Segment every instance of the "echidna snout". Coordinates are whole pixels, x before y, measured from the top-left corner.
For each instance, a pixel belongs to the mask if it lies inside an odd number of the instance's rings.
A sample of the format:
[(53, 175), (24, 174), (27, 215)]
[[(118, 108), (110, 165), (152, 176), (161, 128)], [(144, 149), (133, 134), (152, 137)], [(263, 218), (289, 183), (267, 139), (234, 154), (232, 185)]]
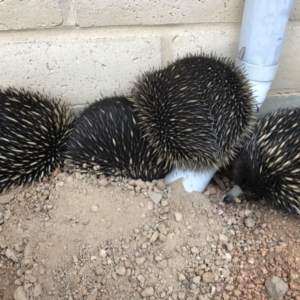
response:
[(234, 186), (226, 196), (224, 197), (223, 202), (227, 204), (231, 202), (234, 199), (245, 192), (247, 193), (248, 192), (247, 185), (247, 181), (249, 184), (249, 174), (251, 174), (251, 164), (249, 163), (249, 159), (248, 159), (243, 155), (244, 151), (240, 151), (238, 158), (237, 158), (232, 162), (232, 166), (233, 176)]
[(232, 164), (233, 170), (233, 179), (235, 186), (224, 199), (224, 202), (229, 203), (232, 199), (243, 191), (247, 199), (257, 201), (262, 199), (275, 208), (283, 210), (300, 215), (300, 111), (300, 107), (296, 108), (292, 108), (280, 109), (262, 116), (258, 119), (250, 137), (246, 141), (239, 151)]
[(231, 202), (232, 200), (236, 198), (241, 194), (243, 193), (242, 189), (237, 185), (234, 185), (234, 186), (228, 194), (224, 197), (223, 202), (227, 204)]

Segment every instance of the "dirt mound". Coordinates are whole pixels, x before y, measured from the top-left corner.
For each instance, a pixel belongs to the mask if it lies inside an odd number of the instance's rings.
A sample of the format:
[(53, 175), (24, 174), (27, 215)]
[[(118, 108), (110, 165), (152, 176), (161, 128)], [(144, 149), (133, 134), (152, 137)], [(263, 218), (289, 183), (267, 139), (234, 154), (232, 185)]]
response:
[[(226, 193), (211, 183), (204, 195), (197, 193), (185, 193), (180, 180), (167, 187), (162, 181), (146, 182), (116, 178), (95, 177), (87, 175), (61, 173), (57, 172), (52, 178), (23, 190), (15, 190), (0, 198), (0, 299), (89, 299), (226, 299), (266, 299), (265, 278), (276, 276), (289, 285), (284, 299), (300, 299), (300, 254), (299, 217), (275, 211), (263, 203), (240, 203), (224, 206), (221, 200)], [(230, 181), (220, 173), (221, 183), (229, 189)]]

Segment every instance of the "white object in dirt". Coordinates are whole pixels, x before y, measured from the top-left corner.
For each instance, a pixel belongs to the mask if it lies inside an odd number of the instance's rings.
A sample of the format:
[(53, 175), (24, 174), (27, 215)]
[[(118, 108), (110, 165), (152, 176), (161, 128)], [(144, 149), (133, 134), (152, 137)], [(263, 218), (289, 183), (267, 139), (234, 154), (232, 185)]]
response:
[(165, 178), (165, 183), (168, 184), (180, 178), (182, 178), (182, 182), (184, 187), (187, 192), (191, 192), (196, 191), (202, 193), (206, 188), (210, 181), (214, 175), (216, 173), (217, 169), (212, 169), (206, 172), (195, 172), (191, 170), (185, 170), (174, 168)]

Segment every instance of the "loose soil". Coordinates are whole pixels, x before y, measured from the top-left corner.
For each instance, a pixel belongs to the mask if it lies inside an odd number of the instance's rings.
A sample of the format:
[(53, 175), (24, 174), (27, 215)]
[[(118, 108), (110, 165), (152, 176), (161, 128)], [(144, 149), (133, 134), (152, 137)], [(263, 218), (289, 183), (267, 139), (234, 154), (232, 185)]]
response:
[(29, 188), (13, 190), (0, 198), (0, 299), (6, 300), (43, 299), (85, 299), (90, 300), (103, 299), (226, 299), (270, 299), (265, 286), (266, 279), (273, 276), (278, 277), (289, 286), (283, 298), (300, 300), (300, 217), (275, 210), (264, 202), (252, 203), (242, 198), (235, 203), (224, 205), (221, 201), (232, 186), (226, 173), (218, 173), (204, 194), (185, 192), (180, 180), (167, 187), (162, 181), (146, 182), (88, 175), (62, 173), (57, 169), (52, 177)]

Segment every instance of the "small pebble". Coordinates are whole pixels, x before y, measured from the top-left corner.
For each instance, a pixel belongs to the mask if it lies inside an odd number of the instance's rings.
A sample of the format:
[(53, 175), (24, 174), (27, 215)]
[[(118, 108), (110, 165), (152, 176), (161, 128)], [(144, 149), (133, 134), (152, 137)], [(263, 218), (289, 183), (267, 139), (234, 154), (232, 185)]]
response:
[(32, 286), (32, 284), (30, 283), (26, 284), (24, 286), (25, 291), (29, 290)]
[(152, 191), (148, 191), (148, 195), (153, 202), (157, 205), (161, 200), (162, 198), (162, 194), (153, 192)]
[(209, 188), (210, 194), (211, 195), (215, 195), (217, 192), (216, 188), (212, 186), (212, 187)]
[(248, 217), (253, 213), (249, 210), (245, 210), (244, 214), (247, 218)]
[(180, 234), (180, 230), (177, 226), (174, 230), (175, 234), (180, 235), (181, 233)]
[(210, 196), (210, 192), (211, 191), (207, 190), (203, 193), (205, 196)]
[(105, 249), (100, 249), (99, 254), (100, 257), (105, 258), (107, 255), (107, 253)]
[(165, 207), (169, 205), (169, 203), (168, 199), (164, 199), (166, 200), (162, 200), (161, 204), (163, 208), (164, 207)]
[(62, 181), (58, 182), (58, 184), (57, 182), (56, 187), (60, 187), (64, 186), (64, 182)]
[(154, 204), (152, 202), (148, 202), (147, 205), (147, 210), (151, 211), (152, 210), (154, 209)]
[(126, 271), (126, 270), (124, 266), (121, 266), (116, 268), (116, 273), (121, 276), (125, 275)]
[(29, 280), (31, 283), (35, 283), (37, 280), (37, 278), (35, 276), (29, 275)]
[(41, 267), (40, 265), (39, 272), (41, 275), (45, 274), (46, 270), (42, 265)]
[(248, 257), (248, 261), (247, 259), (248, 263), (253, 264), (254, 264), (255, 260), (253, 257)]
[(124, 262), (126, 268), (130, 268), (131, 267), (131, 263), (127, 258)]
[(184, 274), (183, 273), (179, 273), (178, 278), (179, 281), (183, 281), (187, 279), (186, 278)]
[(19, 286), (15, 291), (14, 296), (14, 300), (27, 300), (26, 294), (25, 290), (23, 286)]
[(289, 273), (289, 277), (291, 281), (292, 281), (298, 278), (298, 274), (294, 271), (290, 271)]
[(300, 292), (300, 284), (296, 284), (290, 283), (289, 285), (291, 290)]
[(228, 253), (225, 253), (224, 258), (228, 261), (230, 262), (232, 260), (232, 256)]
[(157, 231), (155, 231), (151, 237), (150, 239), (150, 243), (151, 243), (155, 242), (158, 238), (159, 236), (159, 232)]
[(200, 284), (201, 278), (200, 276), (197, 276), (193, 277), (193, 283), (197, 284), (198, 286)]
[(228, 243), (227, 246), (226, 246), (228, 251), (232, 251), (233, 249), (234, 248), (232, 243)]
[(16, 244), (15, 245), (14, 247), (17, 252), (23, 252), (25, 248), (25, 245), (21, 242)]
[(5, 220), (9, 220), (11, 218), (12, 214), (10, 210), (6, 210), (4, 214), (4, 218)]
[(138, 281), (142, 283), (143, 285), (145, 281), (145, 280), (144, 276), (140, 275), (139, 274), (137, 278), (138, 280)]
[(214, 295), (216, 291), (216, 287), (214, 286), (212, 286), (211, 289), (211, 294)]
[(1, 195), (0, 198), (0, 204), (7, 204), (13, 200), (14, 199), (14, 195), (13, 194), (9, 194), (7, 195)]
[(136, 263), (139, 265), (143, 264), (145, 260), (145, 257), (139, 257), (137, 258), (136, 259)]
[(99, 179), (98, 184), (99, 186), (103, 186), (104, 187), (108, 185), (109, 183), (105, 178), (100, 180)]
[(222, 234), (219, 234), (219, 240), (221, 244), (227, 244), (228, 240), (228, 237)]
[(278, 277), (274, 276), (266, 279), (265, 284), (265, 286), (270, 296), (271, 297), (275, 300), (282, 300), (287, 291), (288, 287), (288, 285), (282, 280)]
[(254, 219), (250, 218), (246, 218), (245, 221), (245, 223), (246, 227), (251, 228), (255, 226), (255, 222)]
[(224, 289), (227, 291), (231, 292), (232, 290), (233, 292), (234, 286), (233, 285), (227, 284)]
[(207, 283), (209, 283), (214, 282), (214, 278), (215, 278), (214, 274), (211, 272), (205, 272), (202, 276), (202, 280)]
[(166, 235), (165, 235), (162, 233), (160, 233), (159, 236), (159, 240), (163, 242), (164, 241), (166, 240)]
[(130, 181), (129, 179), (128, 185), (132, 186), (136, 186), (135, 180), (131, 179)]
[(226, 278), (230, 276), (230, 272), (229, 269), (223, 269), (222, 272), (224, 278)]
[(20, 280), (21, 279), (16, 279), (14, 282), (15, 285), (19, 286), (23, 285), (22, 284)]
[(102, 267), (99, 266), (95, 268), (95, 272), (97, 276), (100, 276), (103, 272), (103, 271)]
[(162, 257), (161, 256), (157, 256), (156, 255), (155, 260), (159, 262), (162, 261)]
[(74, 178), (73, 179), (73, 175), (70, 176), (66, 178), (66, 182), (69, 183), (73, 182)]
[(99, 207), (97, 205), (93, 205), (92, 207), (91, 205), (91, 211), (94, 212), (98, 212), (99, 211)]
[(153, 192), (162, 194), (162, 191), (160, 190), (155, 186), (153, 188)]
[(85, 218), (82, 220), (82, 224), (85, 226), (89, 224), (90, 220), (91, 219)]
[(158, 180), (156, 184), (156, 186), (159, 190), (163, 191), (166, 187), (166, 185), (163, 180)]
[(149, 297), (154, 295), (154, 291), (153, 287), (149, 287), (145, 289), (144, 289), (141, 294), (142, 297)]
[(157, 266), (162, 269), (163, 269), (167, 268), (168, 264), (167, 260), (163, 260), (159, 262)]
[(234, 290), (233, 293), (235, 296), (240, 297), (241, 295), (241, 291), (239, 290)]
[(241, 203), (241, 200), (237, 197), (235, 198), (234, 199), (235, 203)]
[(181, 222), (183, 217), (181, 216), (183, 215), (177, 212), (175, 212), (174, 216), (175, 214), (175, 219), (177, 222)]
[(8, 247), (5, 253), (6, 257), (12, 260), (12, 261), (17, 263), (18, 261), (19, 263), (19, 258), (17, 256), (18, 253), (14, 250), (9, 248)]
[(39, 297), (42, 293), (42, 286), (40, 284), (36, 284), (33, 290), (33, 293), (34, 297)]
[(200, 252), (198, 248), (194, 247), (192, 247), (191, 250), (192, 253), (195, 254), (199, 254), (199, 252)]
[(137, 184), (135, 185), (141, 189), (147, 189), (148, 188), (147, 184), (140, 179), (138, 179), (139, 180), (136, 180), (135, 184)]

